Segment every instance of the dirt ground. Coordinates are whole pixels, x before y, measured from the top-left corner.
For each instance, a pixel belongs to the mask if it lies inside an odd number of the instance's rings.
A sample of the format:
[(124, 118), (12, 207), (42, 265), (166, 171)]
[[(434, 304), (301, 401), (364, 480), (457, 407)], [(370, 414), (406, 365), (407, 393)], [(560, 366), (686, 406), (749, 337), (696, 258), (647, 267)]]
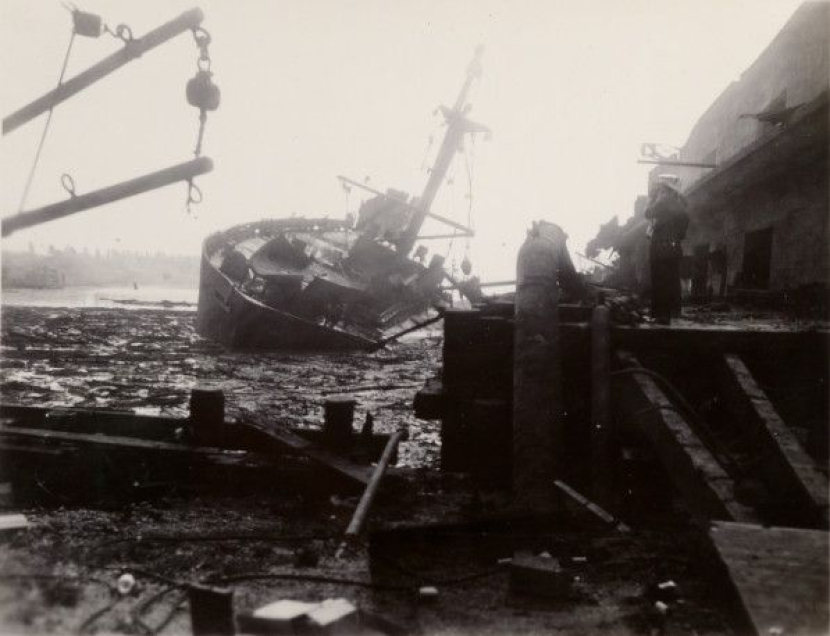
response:
[[(0, 535), (0, 633), (191, 633), (183, 584), (201, 582), (233, 588), (236, 611), (250, 610), (277, 599), (316, 600), (342, 596), (403, 626), (409, 633), (440, 634), (584, 633), (734, 633), (734, 618), (726, 595), (713, 585), (700, 546), (701, 533), (677, 516), (623, 534), (597, 525), (595, 520), (573, 513), (526, 537), (521, 545), (560, 559), (570, 591), (555, 602), (531, 602), (509, 595), (507, 569), (497, 561), (514, 553), (516, 537), (473, 530), (444, 534), (426, 531), (415, 540), (388, 539), (375, 550), (360, 546), (339, 560), (334, 554), (356, 503), (355, 498), (255, 494), (234, 496), (168, 497), (107, 508), (23, 509), (32, 524), (28, 530)], [(314, 426), (322, 422), (322, 401), (328, 393), (353, 392), (359, 400), (357, 422), (371, 411), (379, 431), (407, 426), (411, 436), (402, 448), (400, 464), (418, 469), (408, 481), (389, 485), (377, 505), (374, 528), (402, 522), (459, 520), (503, 511), (506, 499), (498, 493), (482, 493), (461, 478), (445, 478), (435, 471), (439, 446), (438, 424), (415, 420), (411, 406), (415, 389), (440, 368), (441, 338), (418, 337), (379, 352), (327, 355), (230, 353), (194, 334), (192, 312), (106, 309), (43, 309), (3, 308), (1, 388), (4, 403), (132, 408), (144, 413), (185, 415), (191, 386), (218, 383), (225, 389), (230, 418), (242, 408), (256, 409), (293, 426)], [(672, 579), (680, 590), (664, 615), (655, 609), (654, 585)], [(419, 602), (416, 590), (424, 583), (438, 586), (438, 599)], [(137, 582), (128, 594), (114, 590), (122, 573), (129, 573)]]

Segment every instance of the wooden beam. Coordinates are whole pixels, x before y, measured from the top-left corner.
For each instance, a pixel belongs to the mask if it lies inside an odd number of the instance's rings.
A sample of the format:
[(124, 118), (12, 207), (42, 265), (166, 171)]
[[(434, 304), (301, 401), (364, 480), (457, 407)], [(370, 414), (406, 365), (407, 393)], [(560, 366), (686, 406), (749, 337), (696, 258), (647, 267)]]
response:
[(830, 350), (830, 330), (788, 330), (739, 329), (731, 328), (640, 325), (632, 327), (622, 326), (612, 327), (612, 342), (615, 347), (635, 352), (644, 351), (691, 351), (697, 354), (712, 353), (747, 353), (761, 350), (777, 354), (813, 352), (817, 355), (827, 355)]
[[(707, 447), (653, 379), (647, 375), (634, 372), (627, 376), (617, 376), (622, 387), (616, 392), (619, 398), (637, 398), (630, 401), (623, 399), (616, 400), (622, 418), (630, 420), (635, 427), (651, 444), (673, 483), (685, 500), (690, 510), (695, 516), (705, 519), (716, 519), (753, 522), (757, 519), (751, 509), (736, 500), (733, 481)], [(619, 359), (625, 368), (642, 366), (632, 354), (624, 351), (619, 353)]]
[(782, 419), (743, 361), (738, 356), (729, 354), (724, 357), (725, 369), (721, 376), (721, 384), (727, 404), (746, 435), (754, 442), (754, 446), (763, 456), (759, 466), (771, 491), (792, 501), (794, 507), (803, 507), (811, 521), (827, 528), (828, 520), (828, 479), (818, 471), (813, 461), (799, 443), (792, 431)]
[(135, 438), (112, 435), (71, 433), (53, 430), (32, 428), (16, 426), (0, 426), (0, 437), (9, 437), (17, 439), (34, 440), (41, 442), (51, 442), (92, 445), (115, 449), (169, 453), (184, 454), (196, 456), (207, 456), (224, 455), (230, 457), (242, 457), (248, 454), (244, 451), (229, 451), (217, 448), (192, 446), (184, 444), (158, 441), (152, 441)]
[(16, 231), (54, 220), (165, 186), (180, 181), (188, 180), (213, 170), (213, 161), (206, 157), (201, 157), (95, 191), (80, 195), (73, 195), (67, 200), (48, 205), (31, 211), (25, 211), (15, 215), (7, 216), (2, 219), (2, 236), (7, 236)]
[(717, 555), (737, 594), (746, 618), (754, 633), (763, 636), (778, 634), (826, 634), (830, 618), (828, 607), (828, 572), (827, 567), (828, 533), (823, 531), (770, 527), (739, 523), (717, 522), (712, 525), (709, 535)]
[(370, 476), (369, 469), (354, 463), (329, 451), (316, 447), (309, 441), (285, 429), (275, 426), (267, 419), (251, 411), (245, 410), (239, 425), (248, 425), (263, 433), (278, 447), (305, 455), (316, 464), (352, 481), (365, 486), (369, 483)]
[(197, 7), (183, 13), (179, 16), (149, 32), (142, 37), (128, 42), (119, 50), (81, 73), (61, 84), (56, 88), (3, 119), (1, 132), (5, 135), (57, 105), (136, 58), (183, 32), (198, 26), (204, 18), (203, 12)]
[(602, 521), (608, 525), (613, 527), (620, 532), (629, 532), (630, 528), (624, 523), (618, 520), (598, 505), (592, 502), (588, 499), (560, 480), (554, 482), (557, 488), (573, 500), (593, 514)]

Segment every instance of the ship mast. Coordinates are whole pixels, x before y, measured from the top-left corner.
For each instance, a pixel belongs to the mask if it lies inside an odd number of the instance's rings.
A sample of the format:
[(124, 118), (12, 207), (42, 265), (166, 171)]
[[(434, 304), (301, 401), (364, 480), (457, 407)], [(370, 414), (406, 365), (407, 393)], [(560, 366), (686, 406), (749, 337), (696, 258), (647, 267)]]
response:
[(481, 58), (484, 48), (480, 45), (467, 69), (466, 77), (452, 109), (442, 106), (440, 108), (447, 122), (447, 129), (435, 162), (421, 196), (415, 203), (415, 214), (398, 242), (398, 251), (403, 254), (408, 254), (413, 248), (426, 217), (430, 215), (430, 209), (433, 202), (465, 134), (472, 132), (489, 132), (489, 129), (466, 118), (465, 114), (469, 107), (467, 100), (473, 81), (481, 76)]

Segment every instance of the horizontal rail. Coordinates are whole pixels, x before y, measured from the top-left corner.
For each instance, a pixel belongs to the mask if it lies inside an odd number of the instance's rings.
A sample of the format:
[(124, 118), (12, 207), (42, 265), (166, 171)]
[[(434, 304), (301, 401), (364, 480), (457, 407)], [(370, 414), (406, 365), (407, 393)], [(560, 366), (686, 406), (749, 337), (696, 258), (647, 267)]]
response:
[[(376, 189), (338, 174), (337, 178), (344, 183), (361, 188), (371, 193), (388, 199), (419, 214), (423, 212), (422, 208), (384, 193)], [(474, 230), (435, 213), (427, 211), (426, 214), (430, 217), (465, 233), (465, 236), (474, 236)]]

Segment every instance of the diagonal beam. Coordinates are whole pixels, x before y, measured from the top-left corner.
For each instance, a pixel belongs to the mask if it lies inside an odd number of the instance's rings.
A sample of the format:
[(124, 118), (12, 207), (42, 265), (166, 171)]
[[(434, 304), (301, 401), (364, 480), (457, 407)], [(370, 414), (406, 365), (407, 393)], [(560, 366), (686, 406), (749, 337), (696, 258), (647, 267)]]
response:
[(1, 221), (2, 236), (6, 236), (18, 230), (58, 219), (95, 207), (103, 205), (181, 181), (188, 180), (213, 170), (213, 161), (206, 157), (201, 157), (101, 189), (80, 195), (73, 195), (67, 200), (55, 203), (33, 210), (5, 217)]
[[(652, 378), (644, 374), (632, 372), (622, 376), (627, 384), (625, 393), (619, 391), (616, 402), (622, 416), (629, 419), (643, 436), (648, 439), (673, 483), (684, 498), (691, 512), (699, 518), (751, 522), (757, 521), (751, 509), (736, 500), (733, 481), (690, 425)], [(626, 369), (641, 368), (640, 362), (631, 354), (621, 350), (618, 357)]]
[(727, 404), (747, 436), (751, 437), (756, 446), (764, 455), (760, 468), (770, 489), (793, 501), (794, 506), (807, 510), (813, 521), (822, 526), (827, 527), (828, 499), (828, 480), (817, 469), (814, 462), (801, 446), (792, 431), (783, 420), (742, 359), (735, 355), (729, 354), (724, 356), (725, 372), (722, 376), (721, 385), (724, 390)]
[(6, 135), (27, 122), (59, 104), (148, 51), (160, 45), (184, 31), (195, 28), (202, 22), (204, 16), (200, 8), (192, 8), (179, 16), (149, 32), (142, 37), (127, 42), (121, 49), (42, 96), (3, 119), (2, 126), (2, 134)]

